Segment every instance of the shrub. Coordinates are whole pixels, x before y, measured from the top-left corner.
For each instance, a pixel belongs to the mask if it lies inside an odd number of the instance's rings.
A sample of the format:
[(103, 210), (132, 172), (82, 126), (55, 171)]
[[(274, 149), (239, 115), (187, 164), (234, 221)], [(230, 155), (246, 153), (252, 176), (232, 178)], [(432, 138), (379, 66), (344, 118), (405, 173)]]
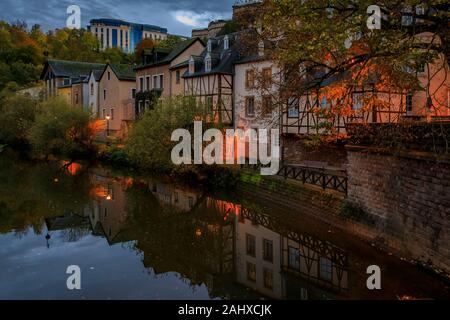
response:
[(40, 112), (30, 130), (29, 139), (34, 151), (41, 155), (47, 156), (51, 154), (58, 155), (63, 155), (73, 159), (87, 156), (92, 150), (92, 131), (89, 125), (90, 115), (82, 109), (69, 106), (65, 101), (59, 98), (53, 98), (40, 104)]
[(361, 206), (355, 203), (348, 200), (345, 200), (342, 204), (340, 214), (342, 218), (359, 222), (365, 222), (372, 225), (376, 222), (373, 216), (365, 212), (361, 207)]
[(17, 95), (11, 95), (3, 99), (0, 108), (0, 142), (16, 147), (25, 147), (29, 145), (29, 133), (38, 112), (37, 101), (28, 97)]
[(154, 110), (147, 110), (134, 126), (131, 130), (125, 149), (130, 161), (138, 166), (146, 169), (169, 170), (174, 167), (171, 160), (171, 151), (176, 142), (171, 141), (172, 132), (176, 129), (181, 128), (192, 130), (194, 119), (202, 119), (206, 116), (204, 107), (196, 102), (195, 98), (191, 97), (177, 97), (159, 101)]

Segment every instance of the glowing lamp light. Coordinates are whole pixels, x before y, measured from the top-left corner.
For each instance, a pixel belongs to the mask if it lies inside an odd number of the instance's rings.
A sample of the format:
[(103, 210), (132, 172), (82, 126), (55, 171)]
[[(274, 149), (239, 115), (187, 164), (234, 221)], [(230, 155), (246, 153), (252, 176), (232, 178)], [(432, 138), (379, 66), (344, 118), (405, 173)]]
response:
[(200, 237), (202, 234), (202, 233), (201, 229), (196, 229), (196, 236)]
[(105, 119), (109, 121), (111, 117), (108, 115), (104, 118), (107, 118)]
[(112, 199), (111, 195), (107, 195), (106, 198), (106, 200), (110, 201)]

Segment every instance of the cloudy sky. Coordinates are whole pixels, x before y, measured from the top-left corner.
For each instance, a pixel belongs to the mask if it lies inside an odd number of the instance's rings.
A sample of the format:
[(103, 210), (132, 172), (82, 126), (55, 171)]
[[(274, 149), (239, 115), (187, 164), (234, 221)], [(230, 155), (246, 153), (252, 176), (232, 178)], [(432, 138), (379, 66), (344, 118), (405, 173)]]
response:
[(192, 29), (206, 26), (212, 20), (231, 17), (231, 7), (235, 0), (107, 0), (0, 0), (0, 20), (11, 22), (18, 20), (25, 20), (29, 26), (35, 23), (39, 24), (46, 30), (64, 27), (67, 19), (66, 9), (70, 5), (78, 5), (81, 9), (82, 26), (85, 27), (89, 24), (89, 20), (95, 18), (116, 18), (134, 22), (152, 24), (167, 28), (171, 34), (190, 35)]

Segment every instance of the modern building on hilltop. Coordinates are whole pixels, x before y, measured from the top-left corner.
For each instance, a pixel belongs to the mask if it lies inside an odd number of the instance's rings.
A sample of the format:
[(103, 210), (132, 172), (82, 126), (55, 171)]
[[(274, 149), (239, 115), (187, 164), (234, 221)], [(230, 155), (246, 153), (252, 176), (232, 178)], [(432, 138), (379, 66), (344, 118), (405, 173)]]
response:
[(144, 39), (150, 39), (154, 41), (159, 41), (167, 39), (167, 29), (158, 26), (143, 24), (132, 23), (116, 19), (94, 19), (90, 21), (90, 25), (88, 28), (97, 38), (99, 40), (101, 49), (112, 48), (117, 47), (128, 53), (134, 52), (136, 45)]

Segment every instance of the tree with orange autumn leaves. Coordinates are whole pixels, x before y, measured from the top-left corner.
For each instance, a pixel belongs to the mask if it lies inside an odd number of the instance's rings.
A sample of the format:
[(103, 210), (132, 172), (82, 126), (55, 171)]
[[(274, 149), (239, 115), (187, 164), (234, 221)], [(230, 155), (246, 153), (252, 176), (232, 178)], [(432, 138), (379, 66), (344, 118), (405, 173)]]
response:
[[(383, 0), (375, 2), (371, 0), (265, 0), (252, 6), (252, 10), (242, 10), (242, 14), (236, 17), (244, 30), (240, 38), (245, 45), (241, 50), (246, 54), (263, 50), (265, 59), (274, 61), (280, 69), (277, 85), (279, 102), (273, 105), (286, 107), (286, 100), (292, 96), (310, 95), (318, 102), (313, 109), (331, 120), (336, 114), (347, 116), (377, 108), (381, 110), (388, 107), (389, 101), (380, 97), (379, 92), (405, 94), (423, 91), (426, 95), (426, 106), (434, 115), (449, 114), (447, 93), (439, 97), (437, 93), (449, 86), (448, 73), (448, 60), (450, 56), (449, 5), (447, 1), (437, 0), (426, 1), (420, 0)], [(371, 16), (369, 7), (375, 4), (381, 8), (381, 29), (369, 29), (368, 20)], [(362, 109), (353, 111), (355, 92), (360, 94)], [(323, 97), (332, 102), (331, 108), (324, 110), (320, 106), (320, 102)], [(422, 79), (417, 75), (422, 72)]]

